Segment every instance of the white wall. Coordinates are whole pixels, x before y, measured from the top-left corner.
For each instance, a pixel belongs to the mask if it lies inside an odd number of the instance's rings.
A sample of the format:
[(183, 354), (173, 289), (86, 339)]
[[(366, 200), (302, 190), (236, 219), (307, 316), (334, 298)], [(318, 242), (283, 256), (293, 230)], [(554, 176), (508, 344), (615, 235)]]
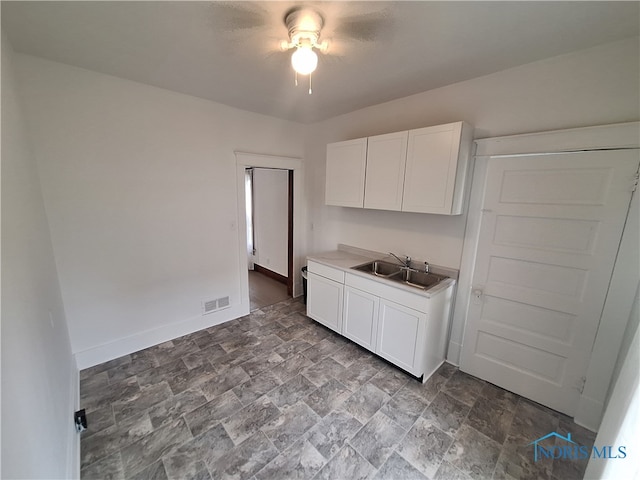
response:
[[(637, 350), (639, 346), (637, 343), (633, 345), (633, 339), (635, 338), (640, 326), (640, 288), (637, 288), (635, 298), (624, 334), (621, 346), (611, 380), (611, 388), (615, 385), (620, 377), (623, 366), (629, 354), (634, 348)], [(607, 398), (607, 404), (611, 399), (611, 389), (609, 392), (609, 398)]]
[[(640, 321), (638, 317), (638, 291), (640, 287), (640, 253), (638, 249), (640, 242), (640, 200), (636, 193), (631, 200), (624, 231), (619, 246), (618, 252), (601, 318), (601, 322), (592, 349), (583, 390), (575, 415), (576, 421), (580, 420), (582, 425), (596, 431), (600, 424), (608, 396), (620, 369), (620, 364), (624, 359), (629, 348), (629, 343)], [(637, 126), (634, 135), (637, 139)]]
[(254, 220), (256, 257), (254, 261), (259, 265), (286, 277), (288, 276), (288, 171), (284, 170), (255, 168), (253, 176), (254, 186)]
[[(626, 449), (626, 458), (603, 459), (599, 458), (590, 458), (584, 475), (584, 479), (604, 479), (608, 480), (629, 479), (637, 480), (640, 476), (640, 460), (638, 456), (640, 441), (638, 434), (640, 427), (640, 376), (638, 366), (640, 362), (640, 333), (637, 329), (633, 332), (629, 332), (631, 338), (628, 344), (628, 348), (621, 357), (621, 368), (612, 389), (612, 393), (604, 415), (602, 423), (595, 440), (594, 445), (600, 448), (609, 445), (613, 446), (613, 452), (617, 453), (619, 447), (623, 445)], [(639, 315), (637, 300), (635, 306), (635, 316)]]
[[(465, 218), (324, 207), (324, 158), (328, 142), (466, 119), (476, 127), (476, 138), (638, 120), (638, 38), (522, 66), (355, 112), (308, 127), (234, 109), (211, 102), (23, 55), (14, 56), (32, 138), (32, 155), (14, 88), (8, 43), (3, 40), (2, 65), (2, 477), (67, 477), (73, 464), (71, 414), (75, 406), (77, 382), (71, 352), (77, 352), (84, 367), (235, 316), (239, 311), (240, 276), (237, 267), (244, 252), (238, 249), (235, 150), (305, 158), (310, 207), (310, 252), (333, 248), (340, 242), (374, 250), (402, 252), (443, 266), (459, 267)], [(229, 294), (233, 307), (216, 317), (200, 317), (200, 300)]]
[(638, 120), (640, 99), (638, 38), (548, 59), (371, 107), (322, 122), (308, 127), (305, 154), (308, 190), (310, 197), (309, 250), (314, 252), (336, 248), (338, 242), (378, 251), (390, 251), (428, 260), (434, 264), (457, 268), (460, 264), (466, 216), (446, 217), (442, 216), (366, 210), (324, 206), (325, 159), (327, 143), (337, 141), (462, 120), (475, 126), (475, 137), (478, 138)]
[[(235, 150), (298, 157), (303, 153), (303, 131), (300, 125), (219, 105), (208, 101), (20, 54), (17, 65), (33, 136), (62, 291), (70, 328), (72, 347), (81, 368), (244, 314), (240, 299), (240, 252), (238, 246)], [(232, 308), (202, 317), (201, 300), (229, 295)]]
[[(459, 267), (466, 218), (363, 210), (324, 206), (324, 163), (327, 142), (460, 120), (475, 124), (477, 137), (638, 120), (638, 38), (542, 61), (368, 108), (306, 127), (238, 110), (196, 98), (24, 55), (16, 55), (21, 86), (33, 135), (62, 292), (70, 326), (72, 347), (82, 368), (240, 314), (239, 244), (238, 240), (234, 150), (305, 158), (307, 190), (309, 251), (332, 249), (340, 242), (374, 250), (404, 253), (444, 266)], [(200, 316), (200, 301), (224, 295), (230, 295), (233, 308), (205, 318)]]
[(79, 474), (78, 468), (79, 437), (73, 429), (73, 412), (77, 408), (78, 394), (77, 370), (72, 356), (67, 326), (35, 160), (31, 150), (14, 78), (13, 55), (9, 42), (2, 38), (2, 181), (1, 186), (2, 268), (1, 331), (2, 427), (1, 478), (70, 478)]

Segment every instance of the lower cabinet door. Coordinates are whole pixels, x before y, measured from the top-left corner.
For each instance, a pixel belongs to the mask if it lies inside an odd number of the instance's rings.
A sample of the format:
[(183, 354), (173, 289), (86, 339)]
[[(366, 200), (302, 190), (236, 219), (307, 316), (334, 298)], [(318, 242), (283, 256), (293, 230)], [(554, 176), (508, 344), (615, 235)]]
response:
[(427, 317), (426, 314), (384, 299), (380, 298), (376, 353), (386, 359), (416, 376), (423, 375), (421, 355), (424, 347), (418, 343), (424, 340)]
[(378, 311), (380, 301), (378, 297), (373, 295), (345, 285), (344, 294), (344, 306), (343, 335), (358, 344), (372, 351), (375, 350), (378, 319)]
[(313, 273), (308, 272), (307, 314), (308, 316), (329, 328), (339, 333), (342, 333), (342, 316), (343, 294), (344, 285)]

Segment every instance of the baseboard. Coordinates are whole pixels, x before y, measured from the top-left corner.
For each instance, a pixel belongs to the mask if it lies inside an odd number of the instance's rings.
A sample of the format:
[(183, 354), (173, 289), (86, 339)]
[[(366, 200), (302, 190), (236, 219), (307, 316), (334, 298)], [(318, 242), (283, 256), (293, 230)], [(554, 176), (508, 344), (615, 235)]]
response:
[(71, 371), (71, 380), (69, 402), (70, 410), (68, 414), (69, 427), (68, 431), (69, 438), (67, 444), (68, 452), (67, 457), (66, 478), (75, 479), (80, 479), (80, 463), (81, 455), (80, 444), (81, 436), (76, 430), (73, 421), (73, 413), (79, 409), (80, 401), (80, 386), (79, 371), (74, 357), (72, 362)]
[(258, 264), (254, 264), (254, 271), (262, 274), (266, 276), (283, 284), (287, 285), (288, 281), (287, 277), (266, 268)]
[(75, 353), (78, 369), (81, 370), (153, 346), (193, 332), (229, 321), (240, 317), (249, 314), (249, 305), (242, 303), (223, 310), (205, 315), (201, 315), (179, 322), (162, 326), (155, 329), (148, 330), (140, 333)]
[(597, 432), (600, 426), (604, 412), (604, 406), (603, 402), (581, 395), (574, 418), (575, 423), (588, 429), (594, 432)]
[(442, 362), (437, 363), (436, 367), (431, 370), (430, 372), (424, 372), (423, 376), (423, 380), (422, 383), (426, 383), (431, 376), (446, 362), (446, 360), (440, 361)]
[(446, 360), (449, 363), (455, 366), (459, 367), (460, 361), (461, 349), (462, 345), (455, 342), (450, 341), (449, 343)]

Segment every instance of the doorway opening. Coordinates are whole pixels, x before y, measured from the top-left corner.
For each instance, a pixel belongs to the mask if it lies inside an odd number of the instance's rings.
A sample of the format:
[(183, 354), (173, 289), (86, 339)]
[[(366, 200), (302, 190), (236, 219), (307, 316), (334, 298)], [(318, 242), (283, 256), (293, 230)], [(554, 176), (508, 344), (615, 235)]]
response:
[(248, 279), (250, 311), (277, 303), (293, 296), (294, 273), (293, 266), (293, 193), (294, 171), (289, 169), (257, 167), (246, 167), (245, 172), (245, 208)]
[(287, 267), (288, 286), (292, 291), (292, 297), (302, 295), (303, 289), (301, 269), (305, 261), (304, 257), (306, 236), (304, 226), (306, 217), (305, 200), (304, 164), (300, 158), (278, 156), (243, 152), (236, 151), (237, 189), (237, 226), (239, 251), (238, 260), (240, 280), (240, 309), (243, 315), (250, 313), (249, 286), (249, 264), (247, 246), (246, 176), (246, 168), (282, 169), (290, 172), (288, 178), (293, 198), (286, 209), (293, 212), (289, 217), (287, 229), (288, 238), (287, 247), (288, 263)]

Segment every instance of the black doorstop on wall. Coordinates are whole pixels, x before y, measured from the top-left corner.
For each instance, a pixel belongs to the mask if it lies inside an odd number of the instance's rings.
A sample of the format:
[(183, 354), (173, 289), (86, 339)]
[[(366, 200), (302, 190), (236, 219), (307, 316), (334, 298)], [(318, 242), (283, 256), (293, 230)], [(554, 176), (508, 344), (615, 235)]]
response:
[(81, 409), (81, 410), (75, 412), (74, 415), (74, 419), (76, 430), (79, 433), (87, 429), (87, 420), (86, 416), (85, 409)]

